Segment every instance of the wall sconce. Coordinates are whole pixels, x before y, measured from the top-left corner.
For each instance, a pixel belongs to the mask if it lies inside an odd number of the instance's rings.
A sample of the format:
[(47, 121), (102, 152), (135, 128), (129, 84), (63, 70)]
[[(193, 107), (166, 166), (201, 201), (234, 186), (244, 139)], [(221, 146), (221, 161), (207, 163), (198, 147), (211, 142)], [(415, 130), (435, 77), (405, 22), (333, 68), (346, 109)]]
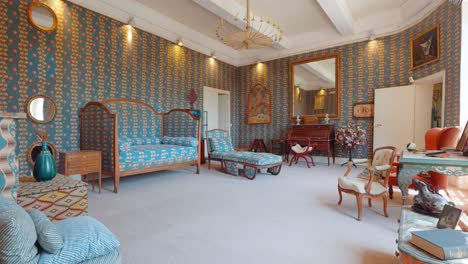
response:
[(257, 57), (256, 62), (257, 64), (261, 64), (262, 62), (259, 57), (258, 59)]
[(130, 44), (132, 42), (133, 36), (133, 29), (135, 22), (135, 21), (134, 17), (130, 17), (127, 24), (127, 40)]
[(370, 33), (368, 39), (370, 41), (372, 41), (376, 39), (376, 36), (372, 33)]
[(211, 52), (210, 56), (212, 59), (216, 59), (215, 52), (213, 52), (215, 51)]
[(181, 38), (180, 38), (176, 40), (177, 45), (179, 46), (183, 46), (183, 43)]

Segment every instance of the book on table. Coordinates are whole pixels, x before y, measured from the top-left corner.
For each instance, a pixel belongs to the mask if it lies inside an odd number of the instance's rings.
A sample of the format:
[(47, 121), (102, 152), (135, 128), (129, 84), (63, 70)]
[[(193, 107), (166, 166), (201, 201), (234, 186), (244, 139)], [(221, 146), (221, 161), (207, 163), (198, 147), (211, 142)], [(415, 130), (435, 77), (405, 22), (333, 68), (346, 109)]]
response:
[(463, 232), (458, 230), (448, 229), (436, 229), (432, 230), (416, 231), (411, 232), (412, 234), (411, 243), (425, 251), (443, 260), (457, 259), (464, 258), (468, 258), (468, 233)]

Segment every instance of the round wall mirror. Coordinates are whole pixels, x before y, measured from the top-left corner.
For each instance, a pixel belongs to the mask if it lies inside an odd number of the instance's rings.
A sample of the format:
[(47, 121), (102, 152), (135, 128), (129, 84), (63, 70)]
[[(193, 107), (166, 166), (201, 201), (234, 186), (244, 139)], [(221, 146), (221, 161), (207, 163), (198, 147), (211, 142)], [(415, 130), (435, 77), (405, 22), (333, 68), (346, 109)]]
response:
[(50, 122), (54, 120), (56, 115), (57, 109), (56, 105), (52, 98), (44, 95), (36, 95), (29, 98), (26, 103), (25, 110), (28, 117), (33, 122), (41, 124), (45, 124)]
[[(26, 158), (28, 162), (31, 166), (34, 166), (36, 160), (40, 153), (42, 149), (42, 142), (38, 141), (31, 144), (28, 148), (26, 152)], [(48, 142), (48, 148), (55, 160), (56, 156), (56, 148), (54, 144), (50, 142)]]
[(44, 3), (38, 2), (32, 2), (28, 7), (28, 18), (31, 24), (36, 28), (43, 31), (50, 32), (55, 30), (57, 26), (57, 17), (53, 9)]

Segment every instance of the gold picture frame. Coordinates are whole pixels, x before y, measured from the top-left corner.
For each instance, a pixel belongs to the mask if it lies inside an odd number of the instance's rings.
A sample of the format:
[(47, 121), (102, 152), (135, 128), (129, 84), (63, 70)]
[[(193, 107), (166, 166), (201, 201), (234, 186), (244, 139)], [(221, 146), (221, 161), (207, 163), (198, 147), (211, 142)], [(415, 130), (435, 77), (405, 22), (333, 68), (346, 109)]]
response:
[(419, 34), (415, 37), (410, 39), (410, 50), (411, 68), (412, 70), (437, 61), (440, 59), (440, 26), (438, 23), (437, 25), (426, 31)]
[(353, 106), (353, 117), (356, 118), (369, 118), (374, 117), (374, 103), (372, 102), (366, 102), (364, 103), (355, 103)]

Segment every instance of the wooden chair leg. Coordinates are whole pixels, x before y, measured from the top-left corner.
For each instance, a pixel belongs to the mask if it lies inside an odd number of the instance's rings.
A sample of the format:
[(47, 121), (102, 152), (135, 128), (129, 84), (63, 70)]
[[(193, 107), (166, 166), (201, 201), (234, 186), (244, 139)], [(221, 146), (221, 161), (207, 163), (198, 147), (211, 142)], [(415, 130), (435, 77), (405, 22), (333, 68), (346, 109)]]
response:
[(361, 221), (362, 213), (362, 195), (360, 194), (356, 194), (356, 199), (358, 210), (358, 221)]
[(339, 186), (338, 187), (339, 198), (338, 205), (341, 205), (342, 203), (342, 192)]
[(389, 185), (388, 191), (390, 199), (393, 199), (393, 192), (394, 194), (393, 186), (391, 185)]
[(209, 171), (211, 168), (211, 161), (212, 160), (208, 159), (208, 165)]
[(372, 199), (370, 198), (368, 198), (368, 206), (371, 207), (372, 207)]
[(387, 206), (387, 196), (386, 194), (382, 196), (383, 200), (384, 213), (385, 217), (388, 217)]

